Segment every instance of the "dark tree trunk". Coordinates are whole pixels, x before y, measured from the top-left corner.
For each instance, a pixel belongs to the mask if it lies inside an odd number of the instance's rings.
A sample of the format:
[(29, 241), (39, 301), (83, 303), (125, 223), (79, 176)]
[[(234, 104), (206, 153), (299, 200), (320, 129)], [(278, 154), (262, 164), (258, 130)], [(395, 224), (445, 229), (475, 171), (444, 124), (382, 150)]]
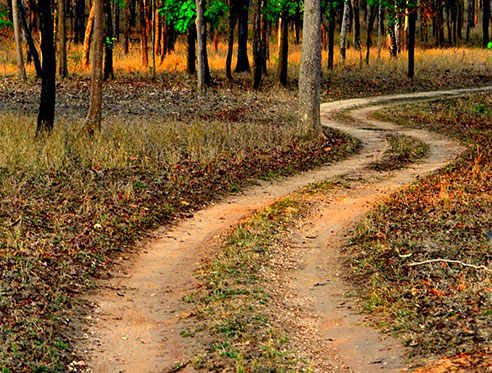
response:
[(74, 42), (78, 44), (82, 43), (84, 39), (85, 27), (85, 0), (75, 0), (75, 19)]
[(491, 12), (491, 0), (483, 0), (483, 18), (482, 22), (483, 34), (483, 47), (485, 47), (486, 48), (490, 40), (489, 33), (489, 28)]
[(64, 78), (68, 76), (67, 59), (66, 32), (66, 0), (59, 0), (58, 19), (58, 29), (59, 51), (59, 61), (58, 68), (60, 77)]
[(284, 15), (281, 22), (281, 33), (279, 50), (279, 54), (277, 74), (277, 80), (281, 85), (285, 86), (287, 85), (288, 65), (288, 28), (289, 20), (287, 15)]
[(131, 28), (134, 28), (136, 25), (136, 10), (137, 0), (129, 0), (129, 11), (130, 15), (129, 22)]
[(148, 56), (147, 33), (147, 29), (146, 24), (147, 26), (146, 17), (146, 9), (145, 0), (142, 0), (140, 6), (140, 16), (141, 38), (141, 44), (142, 60), (142, 64), (145, 68), (146, 67), (148, 66)]
[(253, 88), (258, 89), (261, 83), (262, 71), (263, 66), (262, 65), (261, 25), (261, 0), (255, 0), (254, 9), (253, 40), (253, 61), (254, 59)]
[(266, 77), (268, 73), (267, 70), (267, 66), (268, 44), (268, 35), (267, 31), (268, 25), (267, 15), (263, 13), (262, 17), (261, 34), (261, 52), (262, 58), (261, 62), (262, 66), (262, 72)]
[(370, 5), (369, 14), (369, 18), (367, 32), (367, 41), (366, 60), (366, 64), (369, 64), (370, 56), (370, 51), (372, 44), (372, 34), (374, 22), (376, 18), (376, 5)]
[(196, 57), (195, 43), (197, 36), (197, 32), (195, 23), (189, 27), (187, 35), (188, 46), (187, 53), (187, 70), (188, 74), (192, 75), (196, 73), (196, 67), (195, 63)]
[(118, 3), (119, 2), (112, 2), (112, 4), (114, 11), (114, 20), (113, 24), (114, 28), (114, 36), (119, 43), (120, 39), (120, 7)]
[(129, 52), (129, 46), (130, 26), (130, 2), (132, 1), (126, 0), (125, 0), (125, 4), (124, 29), (124, 53), (126, 56)]
[(228, 41), (228, 50), (226, 60), (226, 75), (227, 79), (232, 80), (232, 72), (231, 68), (232, 62), (232, 58), (234, 43), (234, 30), (236, 25), (237, 17), (237, 10), (235, 6), (236, 2), (235, 0), (231, 0), (230, 3), (229, 24)]
[(416, 9), (410, 12), (408, 20), (409, 24), (408, 25), (408, 34), (409, 32), (408, 39), (408, 77), (413, 80), (414, 76), (414, 61), (415, 39), (416, 21), (417, 17), (417, 13)]
[(300, 44), (301, 24), (301, 17), (300, 8), (298, 7), (297, 6), (294, 21), (295, 40), (295, 44), (298, 45)]
[(113, 68), (113, 26), (112, 17), (111, 0), (103, 0), (103, 6), (105, 18), (105, 42), (104, 73), (104, 80), (110, 79), (114, 79)]
[(31, 56), (35, 66), (36, 74), (38, 78), (42, 78), (43, 74), (43, 70), (41, 64), (38, 52), (33, 40), (30, 28), (28, 27), (25, 9), (23, 5), (20, 3), (19, 11), (20, 15), (21, 26), (23, 30), (25, 38), (26, 38), (29, 49), (29, 56)]
[(42, 59), (42, 80), (40, 104), (37, 121), (37, 134), (47, 131), (52, 131), (54, 123), (56, 87), (55, 88), (56, 71), (56, 60), (54, 44), (53, 26), (53, 22), (51, 4), (51, 0), (39, 0), (40, 20), (41, 45)]
[(250, 67), (247, 52), (248, 26), (249, 0), (240, 0), (238, 6), (239, 21), (238, 30), (238, 43), (237, 64), (234, 72), (241, 72), (250, 71)]
[(353, 0), (352, 6), (353, 14), (353, 39), (354, 49), (356, 50), (360, 50), (361, 48), (360, 27), (360, 7), (359, 0)]
[(474, 23), (475, 15), (474, 13), (475, 9), (475, 0), (468, 0), (467, 11), (467, 22), (466, 37), (466, 41), (468, 42), (470, 38), (470, 33), (471, 29), (475, 27), (475, 21)]
[(335, 36), (336, 20), (333, 14), (333, 18), (329, 21), (328, 30), (328, 70), (332, 70), (334, 66), (334, 42)]

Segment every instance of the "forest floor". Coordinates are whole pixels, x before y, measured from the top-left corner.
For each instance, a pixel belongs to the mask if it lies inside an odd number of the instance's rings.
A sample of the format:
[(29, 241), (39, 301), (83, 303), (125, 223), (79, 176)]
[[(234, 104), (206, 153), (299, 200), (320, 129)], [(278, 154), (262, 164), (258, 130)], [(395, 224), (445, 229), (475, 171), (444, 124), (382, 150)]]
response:
[[(214, 258), (231, 227), (284, 194), (294, 193), (301, 186), (333, 175), (327, 168), (287, 181), (260, 202), (249, 201), (235, 210), (233, 204), (244, 198), (241, 194), (226, 198), (232, 204), (222, 211), (232, 214), (228, 219), (212, 204), (257, 182), (266, 191), (276, 188), (260, 180), (272, 180), (344, 159), (359, 149), (358, 141), (335, 130), (327, 130), (327, 141), (312, 140), (296, 123), (296, 72), (299, 53), (295, 46), (289, 58), (292, 62), (288, 87), (279, 89), (273, 81), (274, 70), (270, 62), (270, 74), (259, 91), (250, 90), (251, 74), (234, 74), (234, 81), (228, 83), (221, 74), (223, 59), (220, 50), (211, 60), (216, 82), (206, 93), (196, 91), (194, 80), (183, 73), (183, 51), (178, 48), (176, 56), (167, 56), (155, 81), (151, 81), (149, 72), (141, 69), (138, 57), (116, 55), (116, 79), (104, 84), (103, 133), (92, 142), (77, 132), (88, 108), (90, 79), (80, 67), (69, 66), (73, 75), (57, 83), (56, 129), (50, 138), (34, 141), (35, 117), (38, 107), (40, 82), (34, 79), (21, 83), (4, 74), (0, 80), (0, 249), (0, 371), (60, 371), (85, 369), (89, 348), (75, 348), (74, 339), (94, 340), (101, 335), (89, 327), (97, 319), (95, 299), (84, 297), (89, 289), (102, 289), (112, 295), (131, 304), (135, 292), (128, 284), (116, 285), (122, 273), (127, 273), (148, 255), (146, 238), (161, 235), (183, 246), (172, 230), (187, 236), (194, 226), (179, 232), (179, 222), (202, 216), (204, 208), (216, 209), (220, 235), (203, 252)], [(352, 97), (490, 84), (489, 51), (450, 49), (442, 51), (422, 51), (417, 78), (413, 81), (406, 79), (404, 59), (392, 60), (384, 58), (384, 62), (360, 67), (354, 54), (345, 66), (339, 66), (323, 78), (323, 100), (328, 101)], [(178, 255), (168, 262), (168, 279), (176, 284), (178, 293), (165, 296), (178, 310), (184, 307), (177, 298), (188, 291), (186, 300), (201, 313), (206, 312), (190, 291), (202, 280), (194, 278), (193, 269), (205, 266), (194, 257), (187, 257), (186, 268), (178, 267)], [(369, 174), (394, 168), (426, 153), (425, 144), (394, 135), (383, 149), (390, 147), (395, 150), (369, 166)], [(182, 329), (182, 336), (172, 335), (176, 355), (165, 362), (180, 365), (180, 352), (187, 368), (210, 362), (208, 354), (200, 355), (201, 342), (181, 341), (195, 332)], [(225, 345), (217, 343), (207, 351), (236, 362), (235, 352)], [(125, 348), (141, 328), (115, 335), (114, 346)], [(141, 304), (161, 310), (164, 305), (155, 303), (159, 291), (151, 291)], [(263, 346), (268, 356), (290, 361), (266, 342)], [(155, 319), (147, 327), (175, 321), (153, 312)], [(197, 321), (184, 312), (177, 318), (185, 324)], [(187, 347), (195, 346), (195, 359), (190, 363)], [(273, 334), (270, 339), (284, 344), (285, 335)], [(152, 360), (155, 350), (146, 344), (145, 354)], [(341, 186), (355, 181), (347, 178), (332, 183)], [(150, 287), (143, 276), (134, 284)], [(138, 338), (159, 338), (150, 332)], [(116, 355), (113, 366), (125, 363)], [(114, 297), (108, 297), (106, 306), (110, 307)], [(286, 216), (296, 213), (287, 206)], [(133, 308), (125, 307), (131, 317)], [(14, 55), (6, 51), (6, 59)]]
[[(143, 254), (127, 265), (121, 274), (101, 283), (96, 295), (88, 298), (97, 306), (79, 346), (91, 356), (87, 362), (93, 371), (132, 371), (165, 372), (204, 369), (215, 371), (274, 371), (295, 370), (371, 372), (375, 370), (400, 371), (419, 364), (422, 360), (406, 360), (411, 353), (397, 340), (380, 334), (369, 326), (379, 317), (363, 317), (358, 313), (357, 286), (349, 281), (352, 271), (342, 259), (349, 234), (369, 210), (394, 192), (455, 160), (464, 147), (439, 135), (420, 129), (410, 129), (367, 118), (380, 107), (364, 107), (338, 118), (335, 111), (396, 100), (415, 100), (446, 96), (463, 95), (466, 90), (387, 97), (383, 99), (356, 99), (322, 105), (324, 124), (360, 139), (363, 145), (361, 152), (344, 161), (277, 182), (253, 187), (199, 212), (175, 226), (157, 231), (154, 239), (142, 246)], [(412, 141), (387, 141), (389, 136), (397, 134), (416, 139)], [(407, 165), (417, 153), (422, 160), (415, 164)], [(399, 260), (407, 259), (408, 255), (397, 253)], [(365, 262), (360, 266), (366, 270)]]

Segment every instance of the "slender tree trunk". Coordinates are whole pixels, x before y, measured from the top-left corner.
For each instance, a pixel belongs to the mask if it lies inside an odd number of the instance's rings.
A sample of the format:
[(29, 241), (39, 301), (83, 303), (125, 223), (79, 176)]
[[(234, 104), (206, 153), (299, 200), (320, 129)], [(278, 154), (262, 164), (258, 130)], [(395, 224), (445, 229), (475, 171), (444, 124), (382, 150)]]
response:
[(53, 34), (54, 28), (51, 5), (51, 0), (39, 0), (40, 20), (41, 43), (42, 61), (42, 80), (40, 104), (37, 121), (37, 134), (47, 131), (53, 130), (55, 112), (56, 82), (56, 57), (54, 45), (54, 36)]
[(335, 14), (335, 10), (331, 8), (330, 9), (330, 16), (328, 28), (328, 70), (332, 70), (334, 66), (334, 42), (336, 23)]
[(89, 66), (91, 38), (94, 23), (95, 13), (95, 6), (93, 2), (91, 9), (90, 10), (89, 17), (87, 23), (84, 39), (83, 50), (83, 64), (87, 69)]
[(288, 29), (289, 21), (288, 17), (285, 13), (282, 18), (281, 27), (281, 34), (279, 52), (278, 63), (277, 76), (277, 80), (281, 85), (285, 86), (287, 85), (288, 67)]
[(102, 103), (102, 86), (103, 48), (103, 25), (104, 21), (103, 6), (103, 0), (93, 0), (94, 10), (95, 8), (94, 25), (94, 37), (92, 49), (93, 49), (92, 78), (91, 87), (90, 106), (84, 125), (85, 129), (90, 136), (92, 136), (101, 129)]
[(483, 0), (483, 17), (482, 21), (483, 35), (483, 47), (486, 48), (490, 40), (489, 33), (489, 28), (491, 12), (491, 0)]
[[(267, 31), (268, 27), (268, 20), (267, 16), (263, 11), (261, 17), (262, 17), (261, 34), (261, 39), (260, 43), (262, 59), (261, 57), (262, 71), (262, 73), (266, 76), (268, 75), (267, 66), (268, 44), (268, 35)], [(263, 1), (262, 6), (263, 8), (265, 5), (264, 0), (262, 0)]]
[(261, 33), (261, 0), (254, 0), (254, 13), (253, 36), (253, 58), (254, 62), (253, 75), (253, 88), (258, 89), (260, 85), (261, 81), (263, 67), (262, 64), (262, 56)]
[(352, 0), (353, 18), (353, 39), (354, 49), (358, 51), (361, 50), (360, 24), (360, 0)]
[(26, 80), (26, 74), (22, 46), (21, 28), (21, 24), (19, 14), (19, 7), (18, 0), (12, 0), (12, 18), (14, 29), (14, 34), (16, 46), (16, 59), (18, 71), (17, 69), (17, 75), (18, 79), (23, 81)]
[(226, 60), (226, 75), (227, 79), (232, 80), (232, 72), (231, 68), (232, 62), (232, 58), (234, 43), (234, 30), (236, 25), (237, 15), (237, 9), (235, 8), (236, 0), (231, 0), (230, 3), (229, 19), (228, 46), (228, 50)]
[(304, 17), (303, 38), (301, 50), (301, 61), (299, 81), (300, 117), (305, 127), (309, 129), (317, 136), (323, 137), (320, 120), (320, 92), (321, 70), (321, 29), (320, 0), (305, 0), (304, 5)]
[(340, 51), (341, 63), (344, 64), (346, 59), (346, 39), (348, 24), (349, 12), (350, 10), (348, 0), (344, 0), (344, 4), (342, 22), (340, 40)]
[(26, 14), (24, 6), (20, 2), (18, 7), (20, 17), (21, 25), (24, 32), (29, 49), (28, 57), (31, 56), (35, 66), (36, 74), (38, 78), (42, 78), (43, 74), (41, 63), (37, 49), (34, 43), (30, 29), (28, 26), (27, 21)]
[(366, 60), (366, 64), (369, 65), (370, 55), (370, 51), (372, 44), (372, 34), (374, 23), (376, 16), (376, 11), (375, 6), (377, 5), (370, 5), (369, 14), (368, 26), (367, 31), (367, 41)]
[(414, 61), (415, 39), (415, 34), (417, 15), (417, 10), (415, 9), (410, 12), (409, 17), (409, 27), (408, 32), (409, 30), (408, 45), (408, 77), (413, 80), (414, 76)]
[(197, 34), (196, 25), (194, 24), (189, 26), (187, 36), (188, 41), (187, 58), (187, 70), (188, 74), (192, 75), (196, 74), (196, 67), (195, 63), (196, 57), (195, 42), (197, 38)]
[(67, 59), (66, 34), (66, 0), (58, 0), (58, 7), (59, 5), (58, 14), (58, 21), (59, 25), (58, 29), (59, 39), (59, 55), (58, 72), (60, 77), (64, 78), (68, 76)]
[(141, 38), (141, 43), (142, 61), (142, 65), (145, 67), (149, 66), (148, 65), (148, 47), (147, 42), (146, 11), (146, 0), (142, 0), (141, 2), (140, 9), (140, 16)]
[(150, 0), (151, 2), (151, 35), (152, 55), (152, 78), (155, 79), (156, 75), (155, 50), (156, 51), (155, 45), (155, 41), (156, 37), (155, 36), (156, 19), (155, 14), (156, 16), (155, 9), (155, 0)]
[(129, 0), (125, 0), (124, 22), (124, 53), (126, 56), (129, 52), (129, 47), (130, 25), (130, 2)]
[(378, 62), (381, 61), (381, 53), (382, 43), (381, 36), (383, 32), (382, 12), (382, 6), (379, 2), (378, 7), (378, 19), (377, 23), (378, 37), (378, 49), (377, 60)]
[(105, 18), (105, 32), (104, 48), (105, 52), (104, 57), (104, 80), (110, 79), (114, 79), (113, 66), (113, 30), (112, 17), (111, 0), (103, 0), (103, 7)]
[(467, 43), (470, 39), (470, 32), (473, 27), (474, 29), (475, 24), (474, 19), (474, 14), (475, 0), (468, 0), (467, 11), (467, 20), (466, 39)]
[(76, 44), (77, 44), (81, 43), (84, 39), (85, 12), (85, 0), (75, 0), (75, 21), (74, 40)]
[(208, 62), (206, 40), (206, 21), (204, 17), (205, 0), (196, 0), (196, 5), (197, 13), (196, 22), (198, 46), (198, 89), (204, 89), (210, 85), (210, 76), (208, 70)]
[(240, 0), (238, 4), (239, 7), (238, 12), (239, 16), (238, 37), (238, 43), (237, 64), (234, 72), (241, 72), (250, 71), (250, 67), (247, 52), (248, 26), (249, 0)]

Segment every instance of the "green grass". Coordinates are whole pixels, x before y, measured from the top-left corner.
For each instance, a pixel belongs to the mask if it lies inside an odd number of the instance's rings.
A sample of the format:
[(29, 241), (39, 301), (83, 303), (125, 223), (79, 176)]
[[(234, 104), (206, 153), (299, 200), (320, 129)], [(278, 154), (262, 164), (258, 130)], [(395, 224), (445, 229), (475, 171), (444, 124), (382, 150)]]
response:
[(426, 144), (412, 137), (403, 135), (392, 135), (387, 138), (391, 148), (385, 152), (381, 160), (373, 163), (369, 166), (373, 169), (380, 171), (398, 170), (425, 157), (429, 150), (429, 146)]

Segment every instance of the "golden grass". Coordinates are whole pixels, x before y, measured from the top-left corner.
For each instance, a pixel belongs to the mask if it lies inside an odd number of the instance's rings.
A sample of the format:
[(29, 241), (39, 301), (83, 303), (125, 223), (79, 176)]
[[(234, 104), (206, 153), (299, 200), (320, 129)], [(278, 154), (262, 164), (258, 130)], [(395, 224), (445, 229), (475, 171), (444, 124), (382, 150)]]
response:
[[(453, 72), (470, 71), (490, 73), (491, 62), (490, 60), (491, 54), (489, 50), (481, 48), (459, 47), (442, 49), (434, 48), (429, 49), (417, 48), (415, 53), (416, 65), (416, 73), (449, 70)], [(397, 58), (391, 58), (388, 49), (383, 46), (386, 39), (382, 38), (382, 46), (381, 60), (377, 62), (377, 36), (372, 43), (376, 44), (371, 49), (369, 67), (364, 63), (360, 66), (360, 53), (349, 47), (347, 51), (347, 58), (344, 66), (340, 62), (338, 43), (335, 48), (335, 69), (329, 74), (337, 76), (348, 69), (358, 69), (363, 75), (368, 75), (383, 71), (391, 73), (405, 73), (407, 68), (407, 56), (405, 51)], [(145, 68), (142, 64), (140, 45), (136, 44), (131, 46), (129, 55), (125, 55), (121, 44), (115, 44), (114, 66), (116, 74), (138, 73), (145, 76), (150, 75), (152, 60), (149, 50), (149, 66)], [(161, 64), (160, 56), (156, 56), (156, 73), (175, 72), (182, 73), (186, 71), (186, 46), (184, 37), (180, 37), (178, 41), (174, 52), (166, 56)], [(11, 75), (16, 73), (14, 41), (3, 40), (3, 47), (0, 51), (0, 75)], [(224, 75), (227, 46), (225, 41), (221, 40), (216, 51), (210, 42), (208, 46), (209, 64), (211, 69), (215, 74)], [(82, 49), (80, 45), (69, 44), (68, 61), (68, 66), (70, 73), (80, 75), (87, 75), (91, 72), (81, 66)], [(291, 79), (297, 79), (300, 61), (300, 45), (296, 45), (291, 41), (289, 48), (289, 75)], [(276, 42), (270, 42), (270, 58), (267, 64), (269, 69), (273, 74), (276, 69), (278, 59)], [(326, 67), (327, 52), (323, 50), (322, 55), (325, 73)], [(34, 75), (34, 68), (32, 64), (27, 67), (27, 73)], [(234, 69), (236, 58), (236, 49), (231, 63)], [(253, 51), (249, 50), (251, 64)], [(362, 54), (365, 58), (365, 49)]]

